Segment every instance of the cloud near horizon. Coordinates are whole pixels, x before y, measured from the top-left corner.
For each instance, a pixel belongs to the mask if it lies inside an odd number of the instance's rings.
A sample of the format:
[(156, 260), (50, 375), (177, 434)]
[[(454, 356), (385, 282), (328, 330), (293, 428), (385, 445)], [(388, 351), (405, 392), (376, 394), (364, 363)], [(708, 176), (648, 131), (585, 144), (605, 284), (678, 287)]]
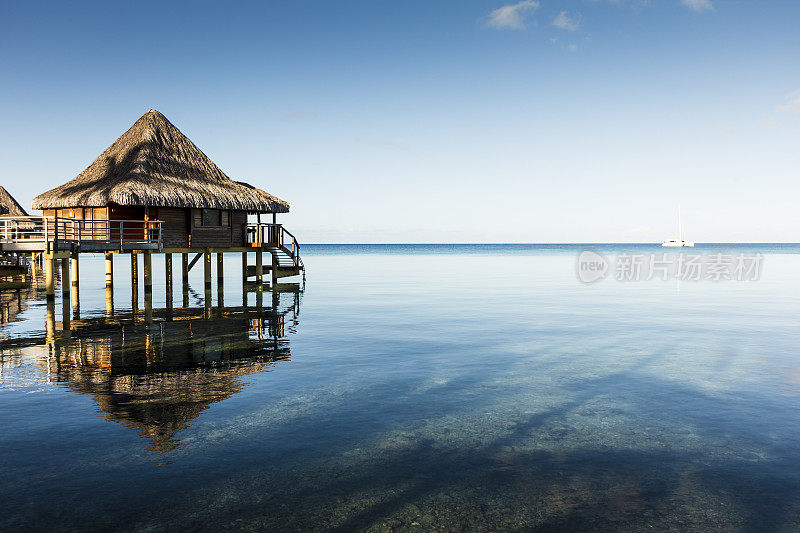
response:
[(553, 25), (558, 28), (563, 30), (570, 31), (574, 31), (578, 29), (579, 24), (579, 20), (575, 18), (570, 17), (567, 11), (561, 11), (555, 18), (553, 21)]
[(715, 8), (710, 0), (681, 0), (681, 3), (694, 11), (699, 12), (708, 10), (712, 10)]
[(525, 23), (527, 15), (535, 11), (540, 7), (540, 3), (535, 0), (523, 0), (515, 4), (510, 4), (502, 6), (492, 11), (489, 15), (486, 24), (490, 27), (497, 29), (526, 29)]

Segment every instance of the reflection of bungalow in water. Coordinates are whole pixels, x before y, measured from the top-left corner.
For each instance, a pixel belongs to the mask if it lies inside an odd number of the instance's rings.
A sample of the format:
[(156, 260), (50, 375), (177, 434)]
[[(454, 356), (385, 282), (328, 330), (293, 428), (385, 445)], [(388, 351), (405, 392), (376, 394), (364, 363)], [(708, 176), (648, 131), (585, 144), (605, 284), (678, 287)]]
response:
[[(1, 324), (12, 322), (18, 320), (16, 317), (26, 308), (30, 301), (36, 297), (36, 289), (29, 284), (21, 284), (20, 286), (9, 288), (0, 288), (0, 323)], [(2, 287), (2, 283), (0, 281), (0, 287)]]
[(150, 440), (149, 450), (156, 452), (170, 451), (179, 445), (174, 436), (210, 406), (241, 391), (247, 384), (243, 377), (267, 370), (277, 363), (292, 358), (287, 338), (287, 316), (292, 317), (297, 310), (294, 303), (288, 308), (257, 311), (251, 308), (224, 308), (219, 311), (218, 318), (203, 320), (203, 308), (177, 309), (172, 320), (146, 325), (139, 322), (134, 314), (118, 314), (113, 319), (99, 318), (71, 322), (69, 330), (59, 332), (50, 342), (50, 353), (45, 364), (51, 382), (65, 383), (71, 391), (93, 395), (100, 412), (110, 421), (118, 422), (139, 432), (142, 437)]

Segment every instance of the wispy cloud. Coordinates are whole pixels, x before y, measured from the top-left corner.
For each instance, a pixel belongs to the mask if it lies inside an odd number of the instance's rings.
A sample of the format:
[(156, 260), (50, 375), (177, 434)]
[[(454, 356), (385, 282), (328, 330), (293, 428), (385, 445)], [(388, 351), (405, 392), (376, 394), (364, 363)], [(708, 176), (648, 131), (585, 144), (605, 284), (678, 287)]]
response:
[(574, 31), (578, 29), (580, 23), (578, 18), (572, 17), (565, 11), (561, 11), (555, 18), (553, 21), (553, 25), (558, 28), (564, 30), (570, 31)]
[(713, 10), (714, 8), (711, 0), (681, 0), (681, 3), (694, 11), (699, 12), (709, 10)]
[(778, 107), (776, 111), (783, 113), (792, 113), (800, 111), (800, 88), (786, 95), (786, 102)]
[(533, 0), (523, 0), (515, 4), (510, 4), (502, 6), (492, 11), (489, 15), (486, 24), (491, 27), (498, 29), (525, 29), (526, 25), (526, 19), (529, 14), (535, 11), (540, 7), (540, 2)]

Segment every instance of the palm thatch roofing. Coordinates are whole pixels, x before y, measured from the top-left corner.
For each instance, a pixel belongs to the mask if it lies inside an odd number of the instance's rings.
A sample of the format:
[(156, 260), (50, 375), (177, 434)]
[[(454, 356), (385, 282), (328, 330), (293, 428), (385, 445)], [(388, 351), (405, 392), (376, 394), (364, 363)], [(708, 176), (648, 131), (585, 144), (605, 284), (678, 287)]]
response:
[(266, 213), (282, 213), (290, 211), (288, 203), (246, 183), (234, 181), (223, 172), (160, 112), (152, 109), (140, 118), (85, 170), (74, 179), (33, 199), (33, 209), (73, 207), (102, 207), (111, 204), (142, 206), (227, 209)]
[(28, 216), (28, 214), (12, 196), (0, 185), (0, 215), (5, 216)]

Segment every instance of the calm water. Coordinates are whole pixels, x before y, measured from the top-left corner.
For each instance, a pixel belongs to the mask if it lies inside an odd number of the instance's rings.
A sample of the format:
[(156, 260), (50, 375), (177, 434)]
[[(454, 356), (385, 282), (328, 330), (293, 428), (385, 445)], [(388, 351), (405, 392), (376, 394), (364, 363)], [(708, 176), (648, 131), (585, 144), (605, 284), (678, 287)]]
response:
[[(44, 295), (36, 290), (3, 293), (4, 324), (0, 325), (0, 530), (115, 528), (123, 530), (224, 529), (314, 530), (620, 530), (800, 530), (800, 245), (698, 246), (694, 252), (763, 253), (761, 279), (747, 282), (603, 281), (587, 286), (576, 279), (576, 258), (584, 246), (397, 246), (305, 246), (306, 288), (289, 286), (263, 294), (263, 309), (242, 306), (239, 256), (227, 260), (223, 309), (214, 290), (212, 318), (204, 319), (201, 268), (193, 270), (187, 309), (177, 280), (171, 314), (166, 308), (162, 259), (155, 256), (154, 324), (132, 311), (128, 257), (116, 257), (113, 317), (107, 314), (101, 258), (82, 258), (80, 316), (66, 327), (59, 295), (48, 332)], [(605, 255), (662, 253), (656, 246), (588, 246)]]

